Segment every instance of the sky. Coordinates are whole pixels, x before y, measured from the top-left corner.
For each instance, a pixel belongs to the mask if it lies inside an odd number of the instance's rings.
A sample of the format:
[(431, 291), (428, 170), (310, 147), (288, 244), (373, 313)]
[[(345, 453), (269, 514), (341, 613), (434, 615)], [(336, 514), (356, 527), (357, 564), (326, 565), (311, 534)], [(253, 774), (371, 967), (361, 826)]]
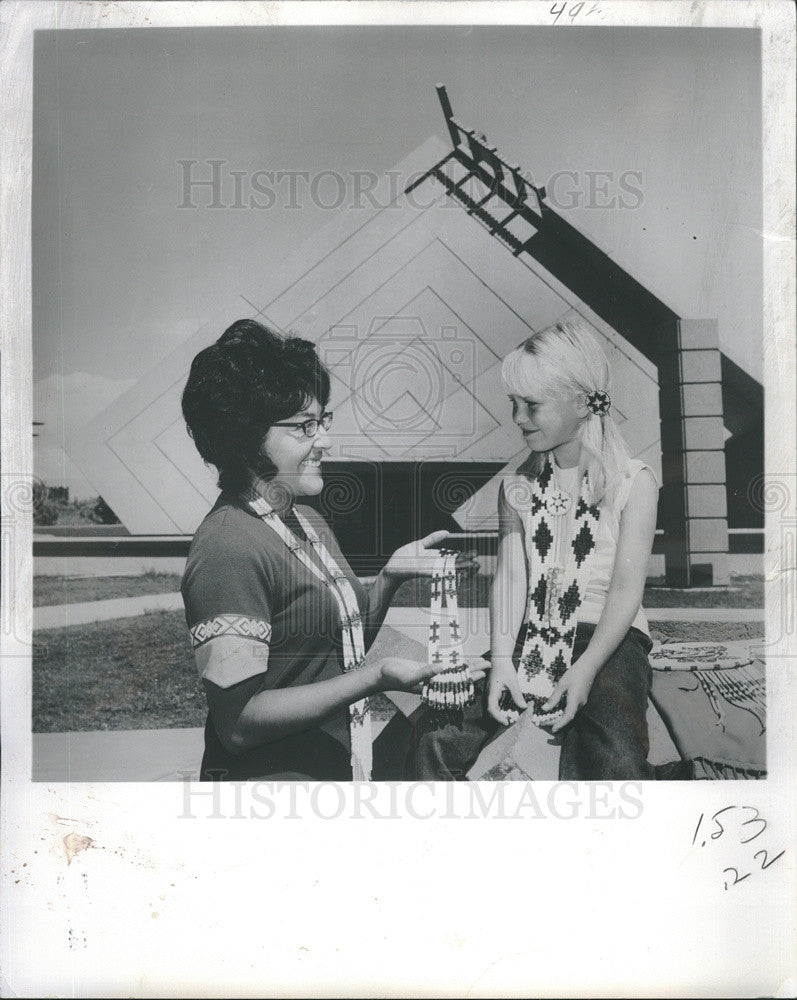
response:
[[(563, 214), (682, 316), (718, 318), (722, 349), (759, 380), (762, 376), (760, 35), (745, 29), (553, 28), (460, 28), (268, 28), (57, 31), (37, 33), (34, 62), (33, 265), (34, 419), (45, 421), (34, 451), (34, 472), (51, 485), (67, 484), (78, 497), (95, 493), (63, 453), (63, 442), (211, 318), (252, 314), (239, 295), (266, 284), (268, 275), (338, 212), (352, 207), (322, 208), (299, 177), (292, 208), (287, 179), (274, 184), (275, 204), (263, 209), (247, 205), (256, 171), (306, 171), (311, 179), (331, 170), (351, 186), (356, 170), (382, 175), (434, 134), (447, 138), (434, 84), (445, 83), (458, 120), (486, 135), (502, 156), (550, 187)], [(222, 207), (209, 208), (210, 193), (197, 189), (189, 195), (196, 208), (184, 207), (184, 161), (196, 161), (194, 176), (209, 177), (209, 159), (222, 160)], [(600, 194), (590, 198), (589, 172), (610, 172), (607, 196), (618, 201), (620, 176), (641, 193), (609, 208)], [(317, 201), (333, 204), (337, 189), (330, 175), (316, 187)], [(243, 207), (235, 207), (234, 171), (239, 172)]]

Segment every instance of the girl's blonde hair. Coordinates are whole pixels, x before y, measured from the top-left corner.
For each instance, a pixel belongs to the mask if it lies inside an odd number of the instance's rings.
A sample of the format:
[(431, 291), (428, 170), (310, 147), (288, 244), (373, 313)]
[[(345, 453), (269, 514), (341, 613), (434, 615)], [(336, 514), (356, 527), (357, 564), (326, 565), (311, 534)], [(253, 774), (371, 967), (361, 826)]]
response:
[[(510, 394), (538, 401), (555, 398), (571, 399), (575, 402), (584, 401), (587, 394), (597, 391), (609, 392), (611, 379), (608, 361), (600, 345), (584, 324), (576, 320), (563, 320), (535, 333), (504, 358), (501, 375)], [(579, 430), (582, 447), (581, 469), (587, 471), (590, 502), (596, 504), (614, 492), (628, 467), (630, 456), (626, 445), (609, 414), (599, 415), (588, 409)], [(535, 479), (545, 467), (546, 452), (533, 452), (523, 467)]]

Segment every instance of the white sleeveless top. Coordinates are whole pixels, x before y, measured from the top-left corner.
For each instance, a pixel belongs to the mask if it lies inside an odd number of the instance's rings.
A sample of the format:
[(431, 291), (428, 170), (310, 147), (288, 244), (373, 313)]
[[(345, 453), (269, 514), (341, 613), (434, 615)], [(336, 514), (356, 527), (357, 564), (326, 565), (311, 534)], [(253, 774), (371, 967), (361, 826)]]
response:
[[(642, 469), (648, 469), (657, 481), (652, 469), (640, 460), (632, 459), (612, 500), (605, 500), (601, 503), (595, 550), (592, 556), (590, 577), (585, 596), (578, 614), (578, 622), (597, 624), (604, 608), (616, 556), (621, 514), (627, 502), (634, 481)], [(561, 552), (557, 561), (564, 560), (567, 544), (573, 533), (576, 501), (580, 491), (579, 468), (562, 469), (557, 466), (555, 470), (557, 486), (572, 496), (574, 501), (568, 514), (563, 516), (563, 531), (558, 533)], [(524, 545), (527, 563), (533, 558), (534, 549), (531, 540), (531, 515), (527, 503), (522, 502), (528, 491), (508, 488), (514, 481), (526, 478), (515, 474), (504, 477), (504, 496), (507, 502), (520, 516), (524, 529)], [(647, 620), (641, 605), (631, 625), (649, 636)]]

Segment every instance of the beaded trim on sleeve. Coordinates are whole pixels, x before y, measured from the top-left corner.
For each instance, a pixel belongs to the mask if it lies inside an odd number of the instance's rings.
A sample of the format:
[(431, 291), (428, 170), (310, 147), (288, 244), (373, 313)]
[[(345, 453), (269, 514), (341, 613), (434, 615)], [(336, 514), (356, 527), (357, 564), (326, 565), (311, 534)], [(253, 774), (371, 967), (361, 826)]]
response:
[(265, 644), (269, 642), (271, 634), (271, 625), (263, 620), (245, 616), (229, 614), (225, 614), (203, 621), (192, 627), (189, 631), (192, 648), (195, 650), (213, 638), (231, 635), (253, 639)]

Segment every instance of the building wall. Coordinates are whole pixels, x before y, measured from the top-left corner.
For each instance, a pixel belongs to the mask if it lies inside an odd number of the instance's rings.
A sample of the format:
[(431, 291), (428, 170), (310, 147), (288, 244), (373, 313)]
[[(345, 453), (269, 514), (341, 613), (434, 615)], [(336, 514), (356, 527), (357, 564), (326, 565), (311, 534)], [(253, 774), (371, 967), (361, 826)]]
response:
[[(271, 326), (313, 339), (332, 376), (332, 444), (320, 506), (348, 538), (347, 549), (371, 572), (398, 544), (438, 527), (488, 532), (497, 528), (496, 505), (500, 476), (524, 458), (527, 451), (514, 425), (500, 376), (501, 358), (531, 333), (561, 319), (578, 317), (593, 330), (607, 353), (613, 373), (613, 416), (633, 453), (662, 475), (659, 343), (664, 325), (703, 337), (701, 324), (682, 320), (553, 212), (541, 214), (539, 232), (528, 219), (514, 219), (509, 236), (494, 224), (501, 206), (438, 139), (431, 139), (386, 176), (375, 203), (385, 204), (390, 175), (426, 177), (409, 192), (399, 193), (387, 207), (335, 218), (258, 289), (242, 297), (241, 315), (254, 315)], [(193, 356), (219, 336), (230, 318), (208, 324), (99, 416), (80, 438), (68, 444), (68, 452), (133, 535), (190, 535), (216, 498), (215, 475), (202, 464), (186, 432), (180, 412), (180, 397)], [(732, 442), (727, 454), (739, 452), (741, 476), (749, 475), (757, 461)], [(735, 426), (738, 435), (755, 433), (754, 418)], [(687, 408), (695, 427), (702, 403), (694, 399)], [(679, 375), (673, 384), (679, 395), (687, 392)], [(716, 340), (716, 324), (705, 326)]]
[[(334, 462), (366, 462), (381, 466), (396, 462), (490, 463), (499, 469), (522, 458), (525, 450), (511, 419), (500, 375), (500, 359), (533, 331), (577, 312), (592, 325), (608, 352), (616, 377), (616, 418), (633, 452), (660, 469), (655, 367), (543, 268), (516, 257), (431, 176), (412, 193), (354, 223), (341, 216), (307, 246), (250, 301), (262, 302), (262, 321), (313, 339), (332, 373), (334, 420), (330, 458)], [(192, 356), (223, 331), (210, 324), (105, 411), (79, 439), (68, 444), (69, 453), (133, 534), (192, 533), (215, 496), (213, 477), (202, 465), (184, 428), (178, 404)], [(485, 526), (495, 513), (495, 482), (456, 517), (463, 527)], [(405, 176), (437, 161), (446, 149), (432, 139), (397, 169)]]

